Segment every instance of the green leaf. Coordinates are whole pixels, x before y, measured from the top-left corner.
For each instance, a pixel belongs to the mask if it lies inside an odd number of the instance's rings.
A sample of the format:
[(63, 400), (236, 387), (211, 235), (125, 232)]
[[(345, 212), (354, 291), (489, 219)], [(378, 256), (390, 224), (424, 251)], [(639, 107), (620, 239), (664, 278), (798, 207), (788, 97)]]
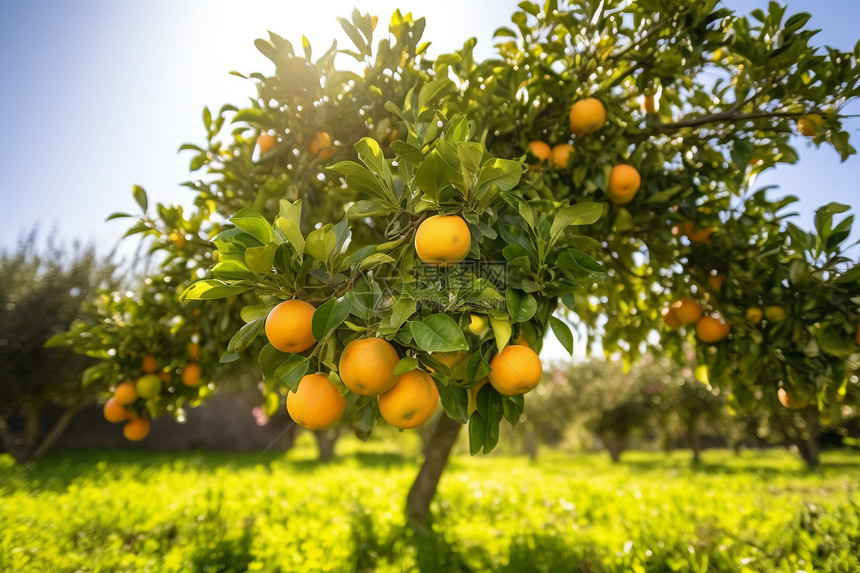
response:
[(556, 264), (560, 267), (575, 270), (582, 269), (597, 274), (605, 274), (603, 267), (588, 255), (576, 249), (567, 249), (559, 255)]
[(336, 328), (342, 324), (349, 314), (350, 310), (350, 305), (348, 301), (344, 299), (331, 299), (316, 309), (313, 315), (312, 324), (312, 331), (314, 338), (318, 341), (322, 340), (330, 335)]
[(271, 273), (277, 248), (277, 244), (273, 242), (261, 247), (251, 247), (247, 248), (244, 254), (245, 261), (247, 266), (250, 270), (258, 275), (267, 275)]
[(274, 378), (277, 383), (284, 385), (292, 391), (295, 391), (301, 379), (306, 373), (310, 364), (309, 358), (294, 354), (289, 356), (274, 372)]
[(212, 267), (211, 272), (214, 277), (218, 279), (229, 280), (257, 280), (256, 275), (246, 266), (242, 262), (235, 260), (229, 260), (217, 264)]
[(234, 226), (247, 232), (265, 245), (276, 240), (272, 227), (262, 215), (251, 209), (243, 208), (238, 211), (234, 216), (229, 219)]
[(523, 171), (522, 163), (517, 161), (494, 158), (485, 162), (480, 169), (477, 186), (477, 197), (480, 199), (492, 184), (498, 185), (500, 191), (509, 191), (518, 185)]
[(532, 294), (525, 294), (521, 295), (517, 290), (510, 288), (506, 291), (506, 304), (513, 323), (525, 322), (531, 319), (537, 310), (537, 302)]
[[(263, 330), (265, 322), (265, 318), (259, 318), (244, 325), (239, 329), (231, 339), (228, 344), (226, 355), (243, 351), (252, 343)], [(234, 360), (228, 360), (231, 362)]]
[(308, 235), (305, 243), (305, 251), (317, 260), (327, 264), (335, 249), (337, 240), (331, 224), (328, 224), (315, 230)]
[(435, 314), (424, 318), (421, 322), (415, 321), (409, 321), (409, 327), (416, 344), (423, 350), (429, 352), (439, 352), (459, 350), (468, 350), (468, 344), (462, 331), (452, 318), (443, 314)]
[(499, 439), (499, 425), (504, 415), (504, 408), (502, 404), (501, 395), (489, 384), (485, 384), (479, 391), (477, 395), (477, 409), (472, 415), (469, 422), (469, 431), (470, 451), (472, 455), (482, 452), (487, 455), (495, 448)]
[(399, 376), (406, 373), (418, 368), (419, 364), (418, 360), (413, 357), (405, 357), (399, 360), (393, 372), (393, 376)]
[(415, 172), (415, 181), (419, 188), (429, 197), (434, 201), (438, 203), (442, 190), (449, 186), (449, 181), (447, 175), (448, 169), (444, 161), (438, 151), (435, 148), (424, 160)]
[(557, 212), (554, 216), (550, 231), (550, 243), (554, 243), (557, 238), (568, 226), (575, 225), (591, 224), (599, 220), (603, 213), (604, 207), (603, 203), (587, 202), (566, 207)]
[(494, 335), (498, 352), (501, 352), (508, 343), (510, 339), (512, 331), (512, 327), (510, 321), (498, 319), (490, 315), (489, 319)]
[(418, 105), (419, 111), (427, 107), (428, 103), (435, 100), (440, 100), (448, 91), (452, 91), (454, 85), (452, 81), (448, 79), (439, 79), (428, 82), (424, 85), (419, 92), (418, 101)]
[(550, 316), (550, 325), (556, 337), (562, 345), (569, 353), (572, 356), (574, 352), (574, 340), (573, 335), (568, 325), (563, 321), (554, 316)]
[(304, 251), (305, 241), (298, 225), (294, 222), (285, 218), (280, 217), (276, 220), (275, 227), (284, 240), (288, 241), (292, 246), (299, 260), (302, 260)]
[(352, 420), (352, 425), (355, 436), (362, 441), (366, 441), (371, 437), (376, 418), (377, 402), (376, 398), (363, 396), (356, 401), (356, 408)]
[(503, 396), (502, 401), (504, 416), (508, 421), (512, 427), (516, 426), (524, 410), (524, 395), (517, 395), (515, 396)]
[(383, 264), (395, 263), (395, 259), (388, 255), (383, 253), (375, 253), (363, 259), (359, 265), (359, 270), (363, 271), (377, 267)]
[(132, 217), (133, 215), (121, 212), (115, 212), (111, 214), (106, 218), (106, 221), (108, 221), (120, 218), (125, 218)]
[(388, 215), (392, 210), (392, 209), (378, 201), (374, 200), (360, 200), (350, 206), (347, 212), (347, 218), (361, 218)]
[(434, 378), (438, 389), (442, 406), (449, 417), (459, 422), (464, 423), (469, 419), (468, 411), (469, 397), (468, 390), (453, 384), (445, 384)]
[(180, 296), (180, 300), (205, 300), (223, 298), (243, 293), (252, 290), (253, 286), (227, 284), (217, 280), (208, 279), (196, 282), (187, 288)]
[(135, 200), (141, 208), (144, 213), (146, 213), (148, 206), (148, 202), (147, 195), (144, 189), (137, 185), (133, 185), (133, 196)]
[(271, 310), (277, 305), (275, 304), (265, 304), (261, 305), (251, 305), (243, 307), (240, 312), (240, 316), (243, 321), (247, 323), (263, 318), (266, 318)]

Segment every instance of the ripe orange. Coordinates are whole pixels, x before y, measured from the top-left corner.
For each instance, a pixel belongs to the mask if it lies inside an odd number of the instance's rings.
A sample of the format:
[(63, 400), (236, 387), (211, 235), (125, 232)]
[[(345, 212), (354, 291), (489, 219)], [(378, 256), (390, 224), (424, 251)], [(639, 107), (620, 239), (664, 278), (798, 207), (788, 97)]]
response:
[(303, 300), (294, 299), (280, 303), (270, 311), (265, 323), (265, 334), (271, 345), (282, 352), (295, 353), (303, 352), (312, 346), (316, 342), (312, 332), (312, 321), (315, 310), (314, 306)]
[(696, 332), (699, 339), (706, 343), (712, 343), (720, 341), (728, 335), (730, 328), (728, 324), (721, 319), (710, 316), (704, 316), (696, 324)]
[(291, 391), (287, 394), (286, 404), (289, 415), (298, 425), (310, 430), (324, 430), (335, 424), (345, 412), (346, 402), (345, 398), (338, 389), (324, 374), (311, 374), (305, 376), (301, 379), (295, 392)]
[(524, 394), (534, 389), (540, 382), (542, 375), (542, 364), (538, 355), (528, 347), (517, 345), (508, 345), (490, 361), (491, 371), (489, 375), (490, 382), (497, 391), (504, 395), (511, 396)]
[(860, 345), (860, 328), (859, 326), (855, 337), (856, 341), (857, 344)]
[(124, 421), (130, 418), (133, 413), (129, 410), (114, 397), (107, 400), (103, 408), (103, 414), (106, 420), (113, 423), (116, 423)]
[(470, 416), (477, 408), (477, 397), (478, 393), (483, 386), (489, 382), (489, 378), (484, 378), (472, 386), (469, 390), (469, 394), (468, 413)]
[(159, 377), (153, 374), (147, 374), (138, 379), (135, 384), (135, 389), (138, 396), (145, 399), (150, 399), (160, 394), (162, 387), (162, 382)]
[(145, 438), (149, 434), (150, 428), (150, 422), (148, 418), (144, 417), (139, 417), (131, 420), (126, 423), (123, 429), (123, 434), (125, 438), (131, 441), (139, 441)]
[(621, 205), (629, 203), (633, 199), (641, 184), (641, 177), (637, 169), (629, 165), (623, 164), (613, 166), (610, 173), (607, 191), (607, 195), (613, 203)]
[(331, 137), (327, 132), (322, 131), (315, 134), (311, 139), (308, 145), (308, 150), (310, 154), (322, 160), (326, 160), (332, 156), (334, 152)]
[(606, 110), (604, 104), (599, 100), (595, 98), (587, 98), (574, 103), (571, 107), (569, 115), (570, 127), (572, 133), (579, 137), (592, 133), (600, 129), (606, 123)]
[(693, 221), (689, 220), (678, 226), (674, 226), (671, 231), (674, 236), (684, 236), (688, 238), (692, 244), (702, 244), (706, 242), (715, 229), (712, 227), (706, 227), (696, 230)]
[(441, 267), (446, 267), (460, 262), (465, 258), (471, 248), (471, 235), (467, 224), (462, 218), (456, 215), (436, 215), (430, 217), (421, 223), (415, 237), (415, 246), (418, 257), (426, 264)]
[(158, 378), (164, 383), (169, 384), (171, 383), (171, 376), (170, 372), (167, 372), (161, 371), (157, 373)]
[(155, 373), (158, 368), (156, 358), (150, 355), (148, 355), (143, 358), (141, 365), (141, 371), (145, 374), (150, 374)]
[(260, 152), (260, 156), (264, 155), (273, 149), (276, 143), (276, 139), (273, 135), (266, 133), (262, 133), (257, 139), (257, 145)]
[(719, 291), (724, 283), (725, 279), (725, 275), (719, 273), (715, 274), (709, 274), (707, 280), (712, 289)]
[(389, 424), (400, 429), (412, 429), (423, 425), (430, 419), (438, 407), (439, 399), (439, 393), (434, 381), (426, 372), (416, 369), (399, 376), (394, 386), (386, 392), (378, 396), (378, 404), (381, 415)]
[(123, 382), (117, 386), (114, 393), (114, 397), (117, 403), (124, 405), (131, 404), (137, 400), (137, 393), (134, 384), (127, 382)]
[(643, 98), (642, 107), (643, 111), (648, 114), (652, 114), (656, 113), (657, 109), (657, 105), (654, 95), (648, 95)]
[(777, 396), (780, 403), (786, 408), (791, 410), (804, 408), (809, 405), (808, 401), (797, 397), (789, 393), (783, 388), (779, 388), (777, 392)]
[(671, 308), (676, 318), (681, 325), (696, 323), (701, 318), (703, 313), (701, 305), (694, 299), (687, 297), (678, 300), (671, 304)]
[(753, 324), (757, 325), (762, 321), (763, 317), (763, 313), (761, 309), (757, 307), (748, 307), (745, 313), (747, 320)]
[(201, 348), (199, 343), (189, 343), (187, 347), (189, 357), (193, 360), (199, 360), (200, 356), (200, 348)]
[(187, 386), (193, 387), (201, 385), (200, 374), (200, 368), (198, 363), (194, 362), (190, 362), (185, 367), (182, 372), (181, 378), (183, 383)]
[(345, 386), (350, 390), (361, 395), (378, 395), (391, 389), (398, 379), (392, 374), (399, 360), (396, 349), (388, 342), (380, 338), (371, 337), (353, 341), (348, 344), (341, 355), (339, 362), (339, 374)]
[(529, 144), (529, 150), (531, 154), (541, 161), (549, 161), (552, 157), (552, 151), (550, 147), (547, 143), (540, 141), (531, 141)]
[(563, 169), (569, 165), (570, 157), (573, 154), (574, 150), (573, 146), (567, 143), (563, 143), (555, 146), (551, 150), (553, 162), (556, 168)]
[(797, 130), (803, 135), (809, 137), (813, 137), (818, 135), (822, 126), (823, 126), (824, 121), (821, 115), (817, 114), (810, 114), (797, 120)]
[(677, 328), (681, 326), (681, 323), (676, 314), (672, 306), (668, 306), (661, 309), (661, 314), (662, 318), (666, 325), (672, 328)]

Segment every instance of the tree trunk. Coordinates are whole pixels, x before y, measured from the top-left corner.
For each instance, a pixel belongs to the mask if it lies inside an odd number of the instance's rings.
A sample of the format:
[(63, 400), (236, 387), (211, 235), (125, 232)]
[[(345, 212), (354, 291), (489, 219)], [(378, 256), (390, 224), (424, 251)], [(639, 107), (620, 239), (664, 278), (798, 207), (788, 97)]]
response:
[(524, 430), (524, 447), (531, 461), (535, 461), (537, 457), (537, 442), (535, 438), (535, 427), (530, 423)]
[(66, 408), (45, 436), (41, 437), (41, 408), (35, 408), (27, 411), (24, 422), (24, 428), (20, 436), (14, 436), (6, 420), (0, 420), (0, 439), (8, 452), (20, 463), (37, 460), (44, 456), (50, 448), (62, 434), (75, 416), (91, 403), (90, 401), (83, 401)]
[(334, 455), (334, 450), (336, 442), (340, 432), (339, 428), (334, 430), (314, 431), (314, 437), (316, 438), (319, 454), (318, 458), (320, 462), (326, 463), (330, 462)]
[(687, 432), (688, 444), (693, 453), (692, 462), (694, 465), (698, 465), (701, 461), (701, 434), (699, 426), (698, 419), (695, 418), (687, 422)]
[(407, 516), (413, 524), (423, 526), (429, 515), (431, 502), (436, 492), (438, 484), (462, 425), (461, 423), (443, 414), (425, 448), (425, 460), (408, 494), (406, 504)]
[(79, 403), (64, 410), (54, 425), (46, 435), (41, 440), (38, 446), (33, 453), (31, 459), (40, 459), (50, 448), (62, 434), (74, 417), (86, 407), (89, 403)]

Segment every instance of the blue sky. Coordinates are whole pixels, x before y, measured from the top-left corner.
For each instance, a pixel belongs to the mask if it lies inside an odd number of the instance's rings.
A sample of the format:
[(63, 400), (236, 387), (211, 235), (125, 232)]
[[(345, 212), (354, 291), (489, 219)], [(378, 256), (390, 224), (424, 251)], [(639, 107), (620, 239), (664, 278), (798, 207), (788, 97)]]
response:
[[(477, 36), (480, 55), (490, 54), (492, 30), (507, 23), (514, 1), (337, 1), (311, 3), (253, 0), (239, 4), (206, 2), (202, 0), (133, 2), (32, 0), (0, 3), (0, 68), (3, 78), (0, 97), (5, 135), (0, 142), (0, 247), (11, 247), (22, 231), (37, 223), (46, 231), (56, 226), (62, 239), (94, 240), (109, 248), (125, 229), (126, 221), (103, 222), (110, 211), (135, 209), (129, 191), (134, 183), (145, 187), (155, 201), (189, 202), (191, 193), (178, 185), (188, 178), (187, 157), (175, 153), (181, 143), (202, 140), (201, 111), (203, 105), (217, 107), (226, 102), (240, 103), (253, 93), (253, 85), (227, 72), (266, 69), (268, 62), (254, 49), (253, 40), (271, 29), (295, 41), (304, 33), (319, 50), (329, 46), (332, 37), (344, 38), (334, 17), (349, 14), (354, 5), (387, 18), (395, 7), (428, 17), (426, 38), (434, 40), (434, 52), (458, 48), (466, 37)], [(801, 140), (802, 160), (798, 165), (781, 167), (760, 177), (757, 184), (780, 184), (781, 192), (801, 196), (802, 223), (809, 225), (812, 208), (829, 200), (855, 203), (855, 182), (860, 180), (860, 159), (853, 157), (843, 164), (830, 148), (818, 150)], [(813, 14), (812, 25), (822, 29), (818, 42), (850, 50), (860, 33), (857, 28), (860, 5), (856, 0), (802, 1), (790, 2), (790, 12), (806, 10)], [(727, 0), (728, 7), (744, 11), (767, 4), (763, 1)], [(860, 122), (852, 120), (852, 132), (860, 128)]]
[[(0, 147), (0, 248), (11, 248), (22, 232), (38, 223), (45, 234), (56, 226), (61, 239), (95, 240), (107, 253), (127, 227), (127, 220), (103, 221), (113, 211), (137, 211), (129, 192), (135, 183), (147, 188), (151, 201), (189, 203), (193, 195), (178, 184), (188, 179), (188, 156), (175, 152), (182, 143), (203, 141), (201, 111), (204, 104), (216, 109), (226, 102), (240, 104), (254, 94), (254, 85), (227, 72), (267, 70), (269, 65), (252, 44), (270, 29), (298, 44), (302, 33), (308, 36), (318, 53), (329, 46), (332, 38), (345, 39), (335, 18), (349, 15), (354, 7), (380, 15), (380, 26), (396, 8), (428, 17), (425, 38), (433, 40), (432, 54), (456, 49), (470, 36), (478, 37), (477, 56), (491, 55), (493, 30), (507, 24), (517, 2), (510, 0), (435, 0), (431, 2), (408, 0), (332, 0), (312, 3), (282, 0), (246, 0), (242, 3), (152, 0), (146, 2), (17, 0), (0, 3), (0, 106), (4, 131)], [(778, 194), (798, 194), (801, 225), (810, 227), (814, 208), (830, 200), (857, 205), (860, 158), (854, 156), (843, 164), (831, 148), (816, 149), (806, 140), (798, 139), (801, 161), (795, 166), (782, 166), (759, 177), (757, 185), (779, 184)], [(822, 30), (816, 42), (850, 51), (860, 35), (860, 4), (857, 0), (789, 1), (789, 12), (811, 11), (811, 25)], [(725, 5), (742, 13), (767, 4), (767, 0), (725, 0)], [(553, 359), (564, 357), (564, 349), (550, 336), (543, 354)], [(860, 128), (860, 120), (854, 118), (849, 125), (852, 135)], [(849, 110), (860, 115), (857, 102)]]

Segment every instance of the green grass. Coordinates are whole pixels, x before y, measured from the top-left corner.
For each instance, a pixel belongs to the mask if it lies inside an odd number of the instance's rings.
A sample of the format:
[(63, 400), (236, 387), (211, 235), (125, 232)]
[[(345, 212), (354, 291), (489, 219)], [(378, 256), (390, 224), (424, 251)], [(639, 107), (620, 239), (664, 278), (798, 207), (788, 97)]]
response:
[(109, 451), (53, 455), (36, 464), (16, 467), (8, 456), (0, 456), (0, 571), (24, 572), (127, 571), (471, 571), (860, 571), (860, 455), (828, 453), (819, 472), (807, 473), (796, 458), (782, 451), (746, 452), (738, 458), (727, 452), (706, 452), (701, 468), (690, 469), (686, 451), (670, 456), (629, 452), (618, 466), (599, 455), (568, 457), (549, 452), (534, 464), (520, 457), (455, 458), (444, 475), (430, 534), (411, 533), (405, 526), (402, 504), (419, 460), (380, 449), (380, 444), (352, 446), (345, 439), (341, 445), (352, 449), (327, 466), (316, 464), (307, 441), (288, 454), (158, 454)]

